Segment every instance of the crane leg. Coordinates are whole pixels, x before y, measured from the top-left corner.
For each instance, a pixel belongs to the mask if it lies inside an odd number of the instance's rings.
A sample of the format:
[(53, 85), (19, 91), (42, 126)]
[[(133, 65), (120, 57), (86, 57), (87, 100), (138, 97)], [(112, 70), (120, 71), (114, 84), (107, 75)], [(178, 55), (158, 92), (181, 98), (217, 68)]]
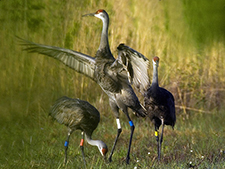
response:
[(83, 159), (85, 168), (86, 168), (86, 163), (84, 153), (84, 145), (83, 147), (84, 143), (84, 133), (82, 131), (82, 138), (80, 144), (80, 148), (82, 152)]
[(129, 120), (130, 128), (131, 126), (131, 131), (129, 145), (126, 159), (126, 164), (129, 164), (130, 156), (130, 151), (132, 142), (133, 134), (135, 127), (132, 121), (129, 117), (128, 115)]
[(69, 130), (67, 138), (64, 145), (65, 149), (65, 153), (64, 166), (67, 162), (67, 152), (69, 144), (69, 139), (71, 134), (71, 130), (70, 132)]
[(158, 159), (160, 158), (160, 154), (159, 151), (160, 153), (159, 139), (159, 133), (158, 128), (155, 124), (155, 135), (157, 143), (157, 147)]
[(109, 162), (112, 162), (112, 156), (117, 143), (119, 137), (122, 131), (122, 128), (121, 127), (119, 118), (116, 119), (117, 123), (117, 129), (118, 127), (117, 133), (116, 140), (115, 138), (114, 144), (109, 157)]
[(162, 119), (162, 130), (160, 140), (158, 142), (158, 161), (160, 161), (161, 157), (161, 146), (163, 141), (163, 137), (164, 125), (164, 119)]

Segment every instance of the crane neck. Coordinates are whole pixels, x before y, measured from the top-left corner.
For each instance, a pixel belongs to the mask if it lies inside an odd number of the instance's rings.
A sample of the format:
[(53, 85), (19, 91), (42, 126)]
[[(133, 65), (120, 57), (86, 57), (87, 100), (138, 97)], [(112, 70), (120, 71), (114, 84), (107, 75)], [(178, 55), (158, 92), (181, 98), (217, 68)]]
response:
[(86, 139), (89, 144), (93, 146), (98, 146), (100, 141), (98, 140), (93, 140), (90, 138), (92, 137), (86, 134), (84, 135), (86, 135)]
[(158, 64), (154, 63), (153, 64), (153, 73), (152, 86), (154, 86), (158, 87)]
[(101, 39), (99, 47), (99, 49), (97, 50), (102, 51), (107, 54), (111, 57), (113, 57), (111, 53), (110, 46), (109, 48), (108, 34), (109, 18), (107, 14), (106, 17), (102, 18), (101, 19), (103, 23), (103, 26), (101, 35)]

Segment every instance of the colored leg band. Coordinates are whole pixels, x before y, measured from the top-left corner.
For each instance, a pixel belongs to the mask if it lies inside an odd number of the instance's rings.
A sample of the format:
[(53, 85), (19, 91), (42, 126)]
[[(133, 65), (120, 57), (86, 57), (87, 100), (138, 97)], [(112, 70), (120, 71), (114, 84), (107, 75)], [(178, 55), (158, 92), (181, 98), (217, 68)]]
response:
[(81, 139), (80, 146), (83, 146), (84, 144), (84, 139)]
[(133, 122), (131, 121), (129, 121), (129, 123), (131, 127), (134, 126)]
[(69, 142), (67, 141), (66, 140), (64, 146), (67, 147), (68, 147)]
[(155, 135), (157, 138), (158, 134), (158, 131), (155, 131)]
[(117, 124), (117, 128), (120, 129), (121, 129), (121, 126), (119, 118), (116, 119)]

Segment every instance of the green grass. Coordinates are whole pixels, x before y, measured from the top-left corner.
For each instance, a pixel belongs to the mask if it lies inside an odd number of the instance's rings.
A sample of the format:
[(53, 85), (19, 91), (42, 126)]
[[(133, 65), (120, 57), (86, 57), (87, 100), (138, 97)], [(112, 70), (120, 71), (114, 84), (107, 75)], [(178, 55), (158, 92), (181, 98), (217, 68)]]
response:
[[(0, 75), (1, 79), (0, 88), (0, 136), (0, 168), (83, 168), (83, 163), (79, 145), (81, 134), (77, 130), (71, 137), (67, 165), (63, 167), (64, 151), (64, 143), (67, 132), (66, 127), (59, 124), (51, 119), (48, 115), (49, 109), (56, 99), (64, 95), (74, 98), (78, 98), (89, 101), (101, 112), (101, 121), (93, 136), (94, 139), (102, 139), (111, 150), (116, 134), (116, 123), (108, 103), (108, 98), (97, 84), (86, 77), (76, 73), (52, 58), (35, 54), (29, 54), (23, 51), (16, 40), (15, 35), (40, 43), (69, 48), (94, 56), (99, 44), (102, 25), (101, 20), (88, 17), (83, 18), (82, 15), (103, 8), (108, 12), (110, 17), (109, 40), (113, 55), (117, 55), (116, 48), (120, 43), (124, 43), (142, 53), (150, 59), (156, 55), (160, 57), (159, 77), (160, 85), (170, 90), (174, 95), (176, 102), (177, 122), (174, 130), (166, 126), (162, 150), (163, 158), (159, 164), (156, 159), (156, 141), (154, 137), (154, 128), (148, 119), (137, 118), (131, 115), (136, 127), (132, 144), (130, 165), (128, 167), (124, 162), (127, 151), (130, 131), (126, 118), (121, 112), (121, 119), (123, 130), (114, 155), (112, 163), (105, 163), (97, 149), (85, 143), (85, 152), (88, 168), (188, 168), (192, 165), (197, 168), (225, 168), (224, 140), (225, 136), (224, 125), (225, 113), (224, 103), (225, 85), (225, 62), (224, 57), (225, 53), (224, 5), (222, 0), (207, 2), (200, 0), (196, 3), (191, 1), (147, 1), (143, 0), (121, 1), (76, 1), (72, 0), (66, 1), (53, 1), (43, 0), (39, 1), (15, 0), (13, 1), (0, 1), (0, 34), (1, 38), (0, 45)], [(151, 66), (148, 75), (152, 75)]]
[[(225, 140), (224, 130), (221, 126), (223, 122), (224, 116), (224, 112), (219, 112), (212, 114), (194, 114), (188, 119), (178, 115), (177, 123), (174, 131), (170, 128), (166, 126), (162, 151), (163, 156), (162, 161), (159, 165), (157, 159), (156, 142), (154, 136), (154, 127), (150, 124), (148, 119), (139, 119), (133, 117), (136, 128), (133, 141), (130, 164), (128, 168), (133, 168), (136, 166), (141, 168), (158, 167), (163, 168), (167, 167), (172, 168), (187, 168), (190, 162), (200, 168), (221, 168), (225, 167), (224, 158), (224, 153), (220, 152), (224, 150), (224, 138)], [(64, 141), (66, 137), (67, 129), (51, 119), (47, 116), (47, 112), (40, 111), (36, 116), (30, 116), (21, 120), (14, 120), (14, 124), (6, 123), (2, 125), (1, 134), (1, 138), (7, 138), (7, 141), (1, 140), (1, 168), (62, 168), (64, 156)], [(123, 131), (118, 143), (117, 148), (113, 157), (113, 162), (109, 164), (103, 160), (97, 148), (89, 145), (85, 142), (85, 153), (87, 162), (87, 168), (118, 168), (126, 168), (125, 159), (128, 144), (129, 134), (129, 128), (123, 117)], [(80, 132), (76, 131), (71, 137), (68, 155), (68, 163), (66, 168), (81, 167), (83, 166), (82, 156), (79, 147), (79, 143), (81, 136)], [(106, 142), (111, 150), (116, 131), (116, 125), (112, 124), (113, 128), (109, 128), (108, 124), (113, 122), (103, 116), (99, 126), (93, 135), (93, 139), (100, 138)]]

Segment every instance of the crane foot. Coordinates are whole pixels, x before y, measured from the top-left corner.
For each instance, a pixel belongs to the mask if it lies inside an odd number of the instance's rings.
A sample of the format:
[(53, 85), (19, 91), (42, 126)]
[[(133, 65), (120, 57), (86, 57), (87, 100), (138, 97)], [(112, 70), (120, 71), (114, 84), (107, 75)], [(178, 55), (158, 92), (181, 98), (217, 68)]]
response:
[(127, 157), (126, 160), (126, 164), (129, 164), (130, 158), (131, 157)]
[(112, 156), (111, 155), (108, 159), (108, 160), (111, 164), (112, 160)]

